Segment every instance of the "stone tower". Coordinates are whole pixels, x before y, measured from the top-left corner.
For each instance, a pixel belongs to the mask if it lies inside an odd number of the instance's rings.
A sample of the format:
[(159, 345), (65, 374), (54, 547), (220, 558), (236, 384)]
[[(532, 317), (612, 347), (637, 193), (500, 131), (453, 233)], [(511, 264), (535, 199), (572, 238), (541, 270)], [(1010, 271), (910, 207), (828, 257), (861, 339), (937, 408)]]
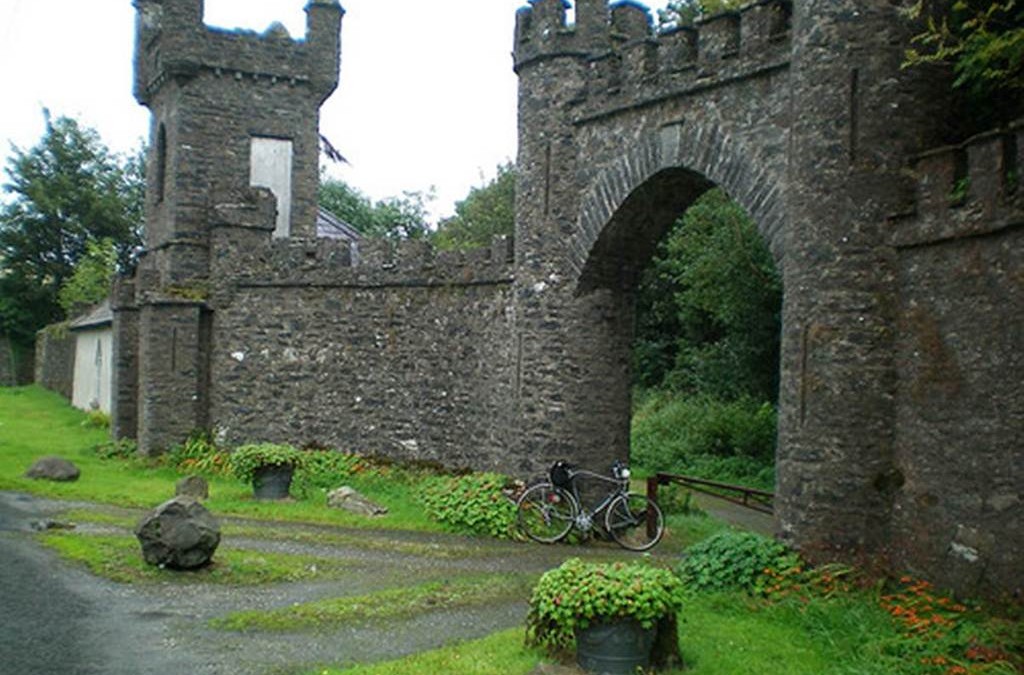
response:
[[(342, 9), (336, 0), (311, 0), (307, 6), (306, 38), (293, 40), (279, 23), (261, 34), (213, 29), (203, 24), (203, 0), (135, 0), (137, 12), (134, 94), (152, 112), (145, 209), (145, 254), (135, 279), (117, 290), (118, 318), (115, 328), (119, 363), (115, 377), (115, 434), (136, 436), (144, 453), (179, 442), (191, 429), (207, 427), (210, 332), (210, 237), (219, 210), (260, 200), (251, 188), (270, 189), (274, 237), (313, 237), (315, 233), (319, 146), (319, 107), (337, 86)], [(265, 229), (268, 223), (256, 218), (250, 225)]]

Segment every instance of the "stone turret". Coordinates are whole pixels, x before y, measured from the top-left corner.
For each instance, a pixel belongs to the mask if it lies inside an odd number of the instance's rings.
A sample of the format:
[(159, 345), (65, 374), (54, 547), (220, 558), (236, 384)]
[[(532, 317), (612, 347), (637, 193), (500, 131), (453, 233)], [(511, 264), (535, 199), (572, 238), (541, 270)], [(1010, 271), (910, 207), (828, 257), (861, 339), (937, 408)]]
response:
[(272, 189), (278, 199), (277, 236), (312, 236), (314, 229), (319, 144), (317, 134), (319, 106), (337, 88), (342, 8), (333, 0), (316, 0), (307, 6), (307, 32), (304, 40), (291, 39), (279, 24), (260, 35), (252, 32), (212, 29), (202, 23), (202, 3), (198, 0), (137, 0), (137, 23), (135, 97), (153, 111), (149, 183), (147, 195), (147, 247), (152, 251), (184, 235), (201, 239), (208, 228), (203, 221), (213, 195), (234, 192), (251, 184)]
[(334, 91), (338, 83), (340, 60), (338, 56), (341, 50), (340, 29), (344, 11), (336, 0), (311, 0), (305, 10), (307, 14), (306, 45), (314, 57), (310, 67), (311, 84), (320, 94), (321, 104)]

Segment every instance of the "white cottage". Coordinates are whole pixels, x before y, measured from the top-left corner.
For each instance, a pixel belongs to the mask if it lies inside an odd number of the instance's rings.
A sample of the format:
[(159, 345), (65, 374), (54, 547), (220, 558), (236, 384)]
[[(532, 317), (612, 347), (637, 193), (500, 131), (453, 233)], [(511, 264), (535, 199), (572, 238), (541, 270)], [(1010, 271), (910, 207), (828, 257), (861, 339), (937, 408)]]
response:
[(111, 411), (112, 357), (112, 316), (109, 299), (104, 301), (86, 314), (79, 317), (68, 325), (75, 339), (75, 349), (73, 373), (72, 404), (76, 407), (85, 410), (99, 409), (107, 413)]

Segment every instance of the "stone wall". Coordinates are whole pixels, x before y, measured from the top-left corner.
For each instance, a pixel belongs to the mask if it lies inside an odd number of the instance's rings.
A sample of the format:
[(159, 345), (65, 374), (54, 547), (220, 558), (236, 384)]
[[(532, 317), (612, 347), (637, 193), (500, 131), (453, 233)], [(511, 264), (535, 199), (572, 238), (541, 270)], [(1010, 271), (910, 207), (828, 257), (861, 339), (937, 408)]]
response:
[(278, 27), (263, 34), (215, 29), (203, 25), (201, 0), (141, 0), (137, 5), (141, 19), (137, 35), (134, 90), (137, 100), (153, 110), (148, 174), (161, 180), (148, 181), (146, 246), (150, 251), (202, 239), (208, 227), (204, 219), (212, 194), (250, 184), (250, 142), (259, 137), (292, 141), (293, 147), (291, 211), (288, 215), (293, 235), (314, 236), (319, 147), (318, 107), (337, 85), (338, 73), (339, 28), (343, 11), (335, 0), (316, 0), (307, 4), (307, 30), (304, 39), (295, 39)]
[(33, 381), (34, 371), (34, 352), (25, 349), (4, 335), (0, 335), (0, 386), (14, 386), (28, 384)]
[(1021, 513), (1024, 466), (1020, 442), (1024, 421), (1024, 264), (1024, 183), (1017, 168), (1024, 165), (1024, 125), (1007, 133), (983, 135), (960, 146), (935, 151), (917, 159), (917, 210), (892, 222), (891, 239), (896, 250), (900, 301), (897, 352), (899, 368), (895, 446), (898, 485), (893, 516), (897, 564), (922, 572), (939, 583), (971, 592), (1021, 591), (1020, 565), (1024, 555), (1024, 518)]
[(73, 378), (75, 351), (75, 337), (67, 328), (66, 324), (55, 324), (37, 332), (35, 351), (35, 383), (60, 394), (70, 401), (73, 393)]
[(254, 236), (219, 229), (216, 239), (217, 260), (232, 260), (230, 269), (218, 270), (213, 298), (210, 399), (212, 426), (231, 443), (266, 440), (297, 443), (315, 443), (358, 452), (515, 472), (518, 468), (503, 451), (508, 446), (508, 405), (515, 379), (509, 241), (498, 239), (491, 248), (466, 254), (437, 252), (419, 242), (365, 242), (356, 249), (341, 241), (270, 241), (265, 232)]
[(0, 386), (15, 386), (17, 383), (17, 367), (15, 357), (14, 348), (8, 337), (5, 335), (0, 337)]
[[(142, 453), (159, 452), (210, 422), (210, 377), (213, 318), (205, 301), (212, 287), (210, 238), (217, 208), (231, 205), (231, 196), (245, 194), (252, 183), (268, 182), (252, 165), (252, 157), (268, 145), (286, 149), (272, 172), (279, 191), (289, 185), (288, 194), (266, 194), (271, 226), (277, 221), (280, 235), (311, 238), (315, 232), (319, 147), (319, 106), (337, 85), (342, 7), (334, 0), (314, 0), (307, 5), (306, 35), (296, 40), (277, 24), (263, 33), (218, 30), (204, 25), (202, 0), (138, 0), (134, 92), (137, 100), (152, 110), (145, 210), (147, 251), (140, 262), (132, 288), (121, 307), (134, 315), (114, 324), (121, 355), (117, 358), (115, 434), (136, 433)], [(269, 222), (261, 217), (258, 228)]]
[(112, 333), (113, 357), (111, 379), (111, 432), (114, 439), (138, 438), (138, 387), (139, 371), (138, 354), (139, 342), (138, 325), (139, 319), (135, 296), (135, 283), (132, 279), (118, 278), (114, 284), (111, 300), (113, 312)]
[[(720, 185), (749, 212), (782, 268), (785, 287), (777, 476), (777, 525), (783, 538), (819, 560), (876, 555), (967, 592), (990, 593), (1018, 589), (1012, 565), (1020, 566), (1021, 451), (1017, 438), (1021, 424), (1020, 322), (1019, 175), (1021, 141), (1016, 131), (923, 157), (946, 130), (949, 80), (942, 71), (899, 68), (913, 27), (890, 3), (844, 0), (760, 1), (678, 31), (654, 34), (646, 11), (632, 3), (578, 0), (574, 25), (569, 25), (562, 0), (537, 0), (517, 15), (515, 63), (520, 78), (516, 296), (524, 375), (517, 402), (521, 446), (546, 459), (564, 454), (595, 466), (628, 452), (628, 367), (633, 285), (663, 231), (705, 188)], [(950, 210), (950, 195), (967, 189), (960, 206)]]

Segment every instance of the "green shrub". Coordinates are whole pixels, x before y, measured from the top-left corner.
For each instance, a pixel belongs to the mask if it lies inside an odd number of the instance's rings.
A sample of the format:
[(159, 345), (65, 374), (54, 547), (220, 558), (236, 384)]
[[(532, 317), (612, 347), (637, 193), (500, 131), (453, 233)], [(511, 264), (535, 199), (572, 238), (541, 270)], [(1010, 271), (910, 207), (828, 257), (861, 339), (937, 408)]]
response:
[(642, 276), (637, 290), (633, 369), (635, 384), (651, 387), (668, 388), (687, 395), (707, 395), (730, 401), (746, 396), (760, 400), (777, 401), (782, 282), (766, 242), (749, 216), (721, 190), (713, 189), (701, 196), (666, 234)]
[(305, 494), (312, 490), (328, 491), (341, 486), (345, 480), (353, 480), (364, 483), (378, 483), (382, 481), (391, 486), (400, 485), (418, 487), (424, 480), (441, 475), (450, 476), (451, 471), (445, 471), (441, 465), (435, 462), (416, 460), (400, 462), (386, 457), (373, 455), (369, 456), (335, 450), (319, 446), (302, 448), (303, 460), (294, 477), (300, 493)]
[(776, 435), (776, 410), (769, 404), (746, 399), (726, 403), (709, 397), (687, 398), (664, 393), (648, 396), (634, 414), (631, 433), (631, 459), (637, 467), (652, 473), (660, 471), (672, 473), (697, 474), (703, 477), (752, 483), (764, 487), (770, 487)]
[(690, 459), (687, 465), (687, 472), (693, 475), (727, 483), (735, 483), (771, 491), (774, 486), (774, 465), (761, 462), (748, 457), (722, 457), (698, 456)]
[(527, 640), (529, 644), (541, 647), (553, 655), (572, 648), (576, 631), (595, 623), (623, 618), (635, 618), (647, 629), (664, 617), (674, 615), (682, 609), (684, 585), (671, 571), (654, 567), (644, 562), (622, 563), (589, 563), (573, 558), (543, 575), (532, 593), (527, 621)]
[(83, 422), (83, 426), (92, 428), (109, 429), (111, 424), (111, 417), (109, 413), (97, 409), (95, 410), (91, 410), (87, 413), (86, 418)]
[(678, 568), (679, 576), (689, 589), (703, 591), (736, 590), (755, 591), (761, 578), (769, 569), (775, 571), (791, 569), (799, 565), (799, 558), (784, 545), (768, 537), (748, 532), (726, 531), (714, 535), (703, 541), (688, 548)]
[(101, 459), (131, 459), (136, 457), (138, 449), (136, 440), (128, 438), (124, 438), (117, 440), (112, 440), (95, 446), (94, 450), (97, 456)]
[(657, 493), (657, 502), (664, 515), (707, 516), (706, 512), (695, 503), (693, 497), (693, 492), (680, 484), (667, 484), (659, 487)]
[(515, 534), (516, 506), (503, 492), (509, 482), (508, 477), (493, 473), (475, 473), (460, 476), (427, 478), (424, 482), (421, 497), (428, 516), (461, 532), (486, 535), (501, 538), (510, 538)]
[(263, 466), (284, 466), (289, 465), (300, 471), (304, 465), (305, 454), (291, 445), (283, 444), (262, 443), (264, 444), (252, 444), (240, 446), (230, 453), (229, 462), (232, 474), (244, 482), (252, 482), (256, 470)]
[(176, 470), (182, 473), (196, 473), (217, 476), (225, 476), (231, 474), (228, 452), (219, 448), (214, 441), (210, 432), (206, 430), (195, 430), (182, 445), (172, 447), (165, 457), (165, 461)]
[(355, 454), (326, 449), (303, 450), (304, 459), (301, 466), (296, 472), (294, 477), (297, 489), (300, 494), (306, 495), (312, 490), (328, 491), (340, 487), (345, 480), (357, 474), (376, 473), (380, 470), (372, 461)]

